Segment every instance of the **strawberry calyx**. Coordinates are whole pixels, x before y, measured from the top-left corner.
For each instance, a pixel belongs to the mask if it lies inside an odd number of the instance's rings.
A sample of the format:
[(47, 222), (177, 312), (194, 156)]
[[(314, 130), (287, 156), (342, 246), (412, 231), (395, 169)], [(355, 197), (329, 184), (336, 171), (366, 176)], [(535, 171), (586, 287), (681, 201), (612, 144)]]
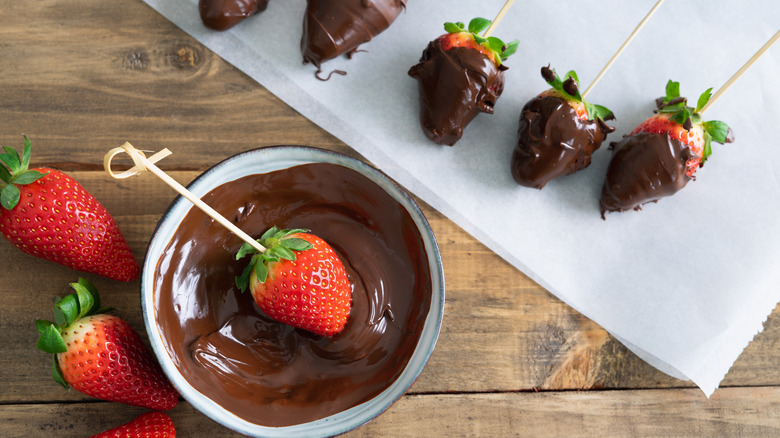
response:
[(544, 79), (560, 96), (566, 100), (577, 102), (581, 102), (586, 108), (588, 120), (592, 121), (599, 120), (603, 121), (615, 119), (614, 113), (607, 108), (601, 105), (592, 104), (584, 100), (579, 90), (579, 80), (575, 71), (571, 70), (561, 79), (555, 71), (549, 65), (541, 68), (541, 74)]
[(236, 278), (236, 286), (243, 292), (248, 288), (252, 271), (254, 269), (257, 279), (262, 283), (266, 282), (269, 272), (269, 264), (285, 259), (293, 261), (297, 258), (295, 252), (302, 252), (310, 249), (314, 246), (304, 239), (290, 236), (297, 233), (308, 233), (308, 229), (296, 229), (284, 230), (273, 226), (256, 241), (266, 248), (266, 252), (260, 253), (248, 243), (244, 243), (236, 254), (236, 261), (252, 253), (250, 261), (240, 276)]
[(699, 166), (703, 165), (706, 160), (712, 153), (711, 145), (712, 141), (722, 144), (734, 142), (734, 133), (727, 124), (721, 121), (703, 121), (700, 112), (712, 96), (712, 88), (705, 90), (699, 97), (695, 108), (687, 105), (687, 99), (680, 95), (680, 83), (670, 80), (666, 83), (666, 95), (656, 100), (658, 108), (656, 112), (662, 114), (669, 114), (669, 120), (682, 126), (685, 130), (689, 131), (695, 126), (701, 126), (704, 132), (704, 146)]
[(37, 170), (29, 170), (29, 166), (31, 151), (31, 144), (29, 138), (24, 134), (24, 148), (21, 157), (16, 150), (9, 146), (3, 146), (5, 153), (0, 153), (0, 183), (0, 205), (7, 210), (12, 210), (18, 203), (20, 199), (20, 193), (19, 186), (29, 184), (47, 175)]
[(66, 296), (54, 298), (54, 322), (46, 320), (36, 320), (36, 326), (40, 336), (35, 347), (47, 353), (54, 354), (52, 373), (53, 379), (67, 389), (69, 385), (65, 380), (56, 358), (56, 354), (67, 352), (67, 347), (61, 333), (68, 329), (75, 322), (85, 317), (105, 313), (113, 309), (100, 306), (100, 298), (96, 288), (87, 279), (79, 278), (77, 283), (71, 283), (70, 286), (76, 291)]
[(468, 26), (461, 22), (448, 22), (444, 23), (444, 30), (450, 34), (457, 34), (464, 33), (474, 40), (475, 44), (485, 50), (496, 65), (500, 66), (502, 62), (517, 51), (519, 44), (519, 40), (515, 40), (505, 44), (500, 38), (491, 36), (486, 38), (479, 34), (484, 31), (491, 25), (492, 21), (484, 18), (477, 17), (471, 20)]

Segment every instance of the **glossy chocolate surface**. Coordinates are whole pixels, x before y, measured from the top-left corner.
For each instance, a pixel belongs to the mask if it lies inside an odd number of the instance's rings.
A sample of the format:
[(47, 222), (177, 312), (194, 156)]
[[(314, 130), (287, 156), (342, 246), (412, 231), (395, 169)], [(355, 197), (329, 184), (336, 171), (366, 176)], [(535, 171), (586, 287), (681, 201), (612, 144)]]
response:
[(420, 120), (422, 129), (428, 138), (437, 143), (447, 145), (453, 145), (462, 137), (465, 127), (480, 112), (492, 114), (496, 102), (504, 89), (504, 73), (506, 67), (498, 67), (487, 57), (474, 49), (457, 47), (444, 51), (439, 40), (433, 40), (424, 50), (419, 63), (410, 68), (408, 74), (419, 81)]
[(223, 31), (229, 29), (250, 16), (263, 11), (267, 8), (268, 0), (199, 0), (199, 11), (201, 19), (205, 26), (216, 30)]
[(189, 211), (158, 262), (155, 274), (155, 314), (166, 349), (179, 371), (193, 387), (242, 419), (266, 426), (293, 425), (320, 419), (365, 402), (386, 389), (400, 375), (414, 351), (431, 304), (432, 284), (424, 243), (410, 215), (398, 202), (365, 176), (337, 164), (306, 164), (266, 174), (252, 175), (221, 185), (204, 196), (203, 200), (254, 237), (274, 225), (285, 228), (308, 228), (331, 244), (343, 261), (353, 287), (353, 306), (345, 330), (331, 338), (318, 336), (271, 320), (256, 307), (250, 293), (239, 293), (234, 280), (248, 260), (235, 261), (235, 254), (243, 242), (195, 208)]
[(626, 137), (619, 142), (612, 144), (613, 156), (609, 165), (600, 200), (602, 218), (606, 212), (623, 211), (631, 209), (639, 210), (644, 203), (656, 201), (663, 197), (670, 196), (683, 188), (691, 179), (686, 173), (686, 163), (693, 155), (690, 148), (666, 134), (653, 134), (641, 133)]
[(518, 141), (511, 158), (511, 172), (516, 182), (523, 186), (541, 189), (551, 180), (560, 176), (571, 174), (590, 165), (592, 153), (598, 149), (608, 133), (615, 130), (600, 120), (580, 120), (573, 107), (560, 97), (539, 95), (533, 98), (523, 107), (519, 121)]
[(374, 37), (388, 28), (405, 8), (407, 0), (308, 0), (303, 22), (303, 33), (301, 43), (301, 47), (304, 63), (312, 62), (319, 70), (322, 63), (346, 53), (353, 53), (360, 45), (369, 41)]

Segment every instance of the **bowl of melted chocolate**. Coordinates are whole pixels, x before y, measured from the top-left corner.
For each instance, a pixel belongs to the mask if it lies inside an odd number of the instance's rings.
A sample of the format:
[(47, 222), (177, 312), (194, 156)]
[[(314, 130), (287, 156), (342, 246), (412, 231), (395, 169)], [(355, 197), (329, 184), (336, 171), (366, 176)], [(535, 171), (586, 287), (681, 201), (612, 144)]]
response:
[(439, 333), (444, 307), (444, 281), (440, 254), (430, 226), (413, 199), (389, 177), (360, 160), (325, 150), (294, 146), (276, 146), (247, 151), (215, 165), (192, 182), (187, 188), (251, 236), (259, 237), (269, 227), (308, 229), (331, 244), (345, 265), (352, 287), (352, 307), (345, 329), (332, 337), (321, 336), (274, 321), (258, 309), (250, 293), (241, 293), (234, 282), (248, 261), (234, 259), (243, 242), (181, 197), (175, 199), (158, 224), (150, 242), (143, 269), (141, 291), (145, 323), (152, 346), (168, 377), (190, 404), (215, 421), (235, 431), (252, 436), (338, 435), (370, 421), (403, 395), (419, 375), (431, 355)]

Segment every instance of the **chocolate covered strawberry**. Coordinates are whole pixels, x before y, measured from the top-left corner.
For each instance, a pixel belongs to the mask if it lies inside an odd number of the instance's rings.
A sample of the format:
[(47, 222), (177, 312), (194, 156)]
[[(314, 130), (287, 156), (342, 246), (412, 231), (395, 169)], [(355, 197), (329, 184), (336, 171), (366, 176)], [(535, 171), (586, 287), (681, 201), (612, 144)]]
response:
[(176, 434), (173, 422), (167, 414), (160, 412), (147, 412), (139, 416), (130, 422), (110, 430), (97, 434), (90, 438), (175, 438)]
[(316, 66), (319, 72), (322, 63), (335, 58), (345, 53), (350, 55), (356, 51), (360, 45), (366, 43), (389, 27), (406, 7), (407, 0), (307, 0), (306, 10), (303, 21), (303, 31), (301, 45), (304, 63), (310, 62)]
[(598, 149), (605, 137), (615, 129), (604, 122), (615, 118), (612, 112), (605, 107), (586, 102), (579, 90), (579, 82), (575, 71), (568, 72), (562, 79), (548, 66), (541, 69), (542, 78), (553, 87), (543, 92), (526, 103), (521, 112), (518, 131), (518, 141), (512, 155), (511, 170), (514, 180), (522, 186), (541, 189), (551, 180), (560, 176), (571, 174), (589, 166), (593, 152)]
[(518, 40), (507, 44), (495, 37), (482, 38), (479, 34), (491, 25), (491, 21), (483, 18), (475, 18), (469, 24), (467, 29), (463, 23), (445, 23), (444, 27), (447, 33), (430, 42), (421, 57), (419, 63), (410, 68), (408, 74), (419, 81), (420, 120), (423, 131), (428, 138), (437, 143), (447, 145), (453, 145), (462, 137), (464, 129), (479, 112), (493, 114), (496, 101), (504, 89), (504, 72), (507, 68), (502, 62), (515, 52), (518, 46)]
[(205, 26), (216, 30), (223, 31), (232, 27), (247, 18), (263, 11), (267, 8), (268, 0), (199, 0), (199, 11), (201, 19)]
[(132, 281), (139, 275), (139, 267), (128, 245), (108, 211), (74, 179), (57, 170), (45, 168), (29, 169), (30, 153), (30, 140), (25, 136), (24, 152), (21, 157), (13, 148), (5, 146), (5, 153), (0, 154), (0, 159), (5, 166), (0, 165), (0, 231), (15, 247), (28, 254), (58, 263), (80, 271), (91, 272), (121, 281)]
[(270, 317), (280, 322), (324, 336), (332, 336), (340, 332), (346, 324), (350, 312), (352, 290), (347, 274), (341, 261), (333, 249), (324, 240), (301, 229), (283, 230), (273, 227), (257, 241), (268, 250), (260, 254), (248, 244), (244, 244), (237, 255), (237, 260), (252, 253), (250, 262), (236, 282), (237, 286), (243, 291), (249, 288), (258, 307)]
[(145, 346), (140, 336), (122, 319), (105, 313), (111, 309), (100, 307), (100, 298), (94, 286), (81, 277), (77, 282), (70, 285), (76, 292), (55, 300), (54, 313), (54, 322), (43, 320), (36, 321), (40, 337), (37, 343), (37, 348), (54, 355), (52, 374), (54, 380), (66, 388), (71, 387), (87, 395), (100, 399), (159, 410), (172, 409), (177, 404), (178, 394), (163, 373), (161, 367)]
[(726, 123), (718, 121), (703, 121), (699, 113), (711, 96), (711, 89), (706, 90), (699, 98), (695, 108), (688, 106), (686, 99), (680, 96), (679, 83), (670, 80), (667, 84), (665, 97), (658, 99), (656, 113), (641, 124), (620, 142), (612, 144), (613, 156), (609, 165), (600, 200), (602, 218), (607, 211), (639, 210), (642, 204), (658, 201), (662, 197), (671, 196), (686, 185), (711, 154), (711, 142), (730, 143), (735, 139), (733, 133)]

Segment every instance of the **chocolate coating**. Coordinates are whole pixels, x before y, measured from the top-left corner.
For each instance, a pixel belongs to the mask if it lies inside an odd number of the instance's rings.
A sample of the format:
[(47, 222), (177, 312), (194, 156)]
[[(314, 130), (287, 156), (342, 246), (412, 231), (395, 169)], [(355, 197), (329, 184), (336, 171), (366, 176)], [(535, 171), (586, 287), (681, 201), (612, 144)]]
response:
[(199, 0), (199, 10), (202, 21), (204, 25), (210, 28), (221, 31), (229, 29), (250, 16), (263, 11), (267, 8), (268, 0)]
[(303, 22), (303, 33), (301, 43), (301, 47), (304, 63), (312, 62), (319, 70), (322, 63), (346, 53), (356, 51), (358, 46), (369, 41), (374, 37), (388, 28), (405, 8), (407, 0), (307, 0), (307, 6)]
[(571, 174), (590, 165), (592, 152), (598, 149), (608, 133), (615, 130), (600, 120), (582, 120), (578, 118), (575, 110), (564, 99), (554, 96), (536, 96), (523, 106), (518, 129), (518, 142), (512, 154), (511, 169), (514, 180), (522, 186), (541, 189), (551, 180), (560, 176)]
[(504, 89), (504, 72), (506, 67), (497, 67), (488, 57), (473, 49), (457, 47), (444, 51), (439, 40), (433, 40), (423, 52), (419, 63), (410, 68), (408, 74), (419, 81), (420, 120), (423, 131), (428, 138), (437, 143), (452, 146), (462, 137), (463, 131), (470, 121), (480, 112), (493, 113), (495, 104)]
[(644, 203), (656, 201), (663, 197), (670, 196), (683, 188), (691, 179), (686, 173), (686, 163), (693, 155), (689, 147), (665, 134), (653, 134), (641, 133), (626, 137), (619, 142), (611, 145), (613, 156), (609, 165), (600, 200), (602, 218), (607, 211), (625, 211), (630, 209), (639, 210)]
[(317, 420), (365, 402), (389, 387), (404, 369), (414, 351), (431, 304), (432, 282), (423, 241), (407, 210), (373, 182), (357, 172), (334, 164), (308, 164), (265, 174), (247, 176), (219, 186), (202, 199), (254, 237), (273, 225), (285, 228), (308, 228), (331, 244), (344, 263), (353, 288), (353, 306), (345, 330), (332, 337), (321, 337), (274, 321), (258, 310), (250, 293), (239, 293), (234, 281), (248, 261), (234, 258), (243, 242), (195, 208), (188, 213), (158, 262), (155, 274), (155, 314), (168, 354), (187, 381), (196, 389), (236, 415), (251, 422), (267, 426), (285, 426)]

